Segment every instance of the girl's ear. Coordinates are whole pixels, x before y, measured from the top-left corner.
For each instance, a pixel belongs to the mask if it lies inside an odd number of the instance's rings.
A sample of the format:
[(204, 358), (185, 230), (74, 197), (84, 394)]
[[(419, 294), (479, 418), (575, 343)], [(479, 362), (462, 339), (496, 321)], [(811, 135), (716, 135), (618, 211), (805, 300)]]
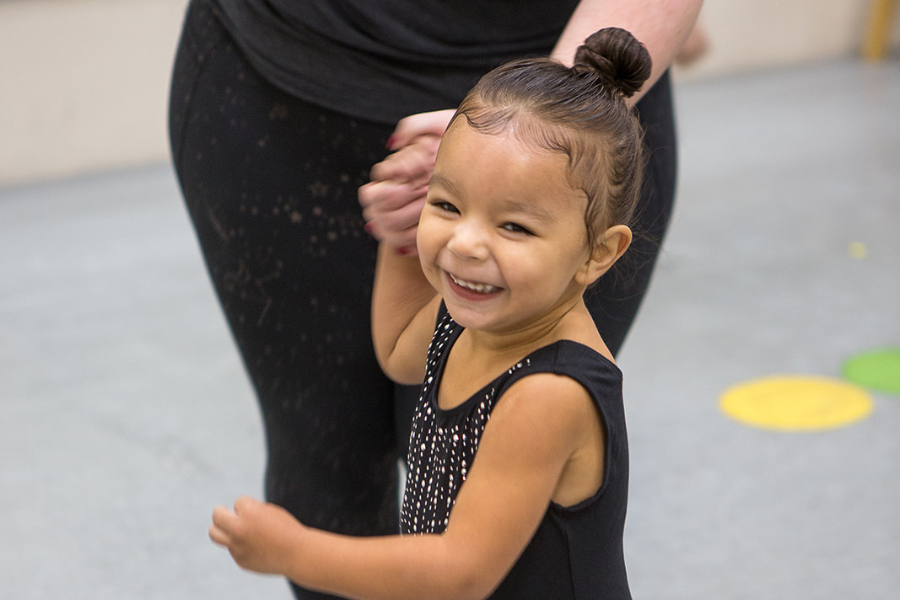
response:
[(630, 246), (633, 235), (629, 227), (621, 224), (608, 228), (597, 242), (588, 260), (576, 276), (576, 280), (582, 285), (589, 286), (601, 276), (608, 271)]

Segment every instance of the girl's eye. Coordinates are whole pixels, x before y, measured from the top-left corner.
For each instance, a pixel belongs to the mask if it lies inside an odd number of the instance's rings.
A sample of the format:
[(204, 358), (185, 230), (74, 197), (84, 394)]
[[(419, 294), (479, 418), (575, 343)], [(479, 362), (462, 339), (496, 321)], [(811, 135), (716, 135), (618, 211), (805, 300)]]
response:
[(444, 201), (435, 201), (431, 204), (440, 210), (455, 213), (459, 213), (458, 209), (452, 204), (448, 202)]
[(533, 232), (526, 228), (522, 226), (515, 223), (505, 223), (501, 228), (512, 233), (516, 233), (528, 235), (533, 235)]

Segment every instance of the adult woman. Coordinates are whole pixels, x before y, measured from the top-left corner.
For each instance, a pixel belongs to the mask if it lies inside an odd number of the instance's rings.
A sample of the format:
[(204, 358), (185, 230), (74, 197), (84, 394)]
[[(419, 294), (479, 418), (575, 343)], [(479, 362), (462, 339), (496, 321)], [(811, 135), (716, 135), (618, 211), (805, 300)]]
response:
[[(606, 25), (631, 31), (650, 51), (654, 67), (639, 106), (650, 158), (637, 226), (644, 239), (631, 249), (637, 257), (633, 271), (597, 288), (588, 304), (611, 351), (617, 352), (648, 284), (657, 245), (668, 222), (675, 184), (674, 128), (667, 68), (691, 28), (702, 0), (506, 0), (493, 2), (398, 0), (191, 0), (173, 74), (170, 121), (173, 160), (213, 283), (259, 399), (267, 438), (266, 496), (311, 526), (356, 535), (397, 531), (396, 438), (405, 446), (409, 401), (380, 373), (369, 337), (369, 310), (376, 244), (365, 232), (355, 191), (368, 181), (369, 169), (386, 157), (386, 145), (398, 120), (408, 115), (455, 107), (472, 85), (491, 68), (515, 58), (551, 54), (567, 63), (586, 36)], [(440, 125), (407, 121), (402, 141), (433, 137)], [(294, 588), (299, 598), (319, 597)]]

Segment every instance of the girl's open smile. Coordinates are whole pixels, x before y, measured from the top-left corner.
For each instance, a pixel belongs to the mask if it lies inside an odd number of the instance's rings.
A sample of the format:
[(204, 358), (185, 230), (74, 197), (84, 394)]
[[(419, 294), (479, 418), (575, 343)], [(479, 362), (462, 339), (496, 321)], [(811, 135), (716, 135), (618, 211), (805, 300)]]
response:
[(500, 292), (503, 288), (489, 284), (472, 282), (465, 280), (445, 271), (452, 285), (452, 289), (457, 293), (467, 298), (476, 299), (485, 299)]

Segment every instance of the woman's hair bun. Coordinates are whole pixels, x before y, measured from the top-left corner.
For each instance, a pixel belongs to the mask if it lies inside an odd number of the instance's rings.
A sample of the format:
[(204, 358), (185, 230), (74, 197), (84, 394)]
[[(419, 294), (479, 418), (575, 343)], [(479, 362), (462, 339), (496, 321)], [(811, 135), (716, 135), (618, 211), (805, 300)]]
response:
[(626, 98), (637, 92), (650, 76), (652, 64), (650, 56), (645, 47), (627, 31), (620, 28), (611, 27), (602, 29), (589, 36), (576, 52), (572, 69), (577, 73), (594, 72), (600, 77), (601, 83), (619, 91)]

